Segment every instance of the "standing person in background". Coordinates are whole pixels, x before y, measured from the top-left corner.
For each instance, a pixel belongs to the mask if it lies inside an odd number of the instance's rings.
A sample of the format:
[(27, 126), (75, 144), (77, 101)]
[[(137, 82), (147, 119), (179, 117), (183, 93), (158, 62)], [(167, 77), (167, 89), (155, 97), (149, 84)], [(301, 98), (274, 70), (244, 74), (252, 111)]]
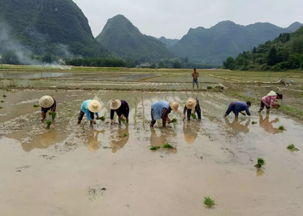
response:
[(81, 104), (80, 109), (80, 111), (78, 119), (78, 124), (80, 124), (85, 114), (90, 123), (91, 128), (94, 125), (92, 124), (96, 124), (95, 119), (94, 121), (94, 116), (96, 113), (97, 118), (99, 117), (98, 112), (102, 111), (101, 110), (101, 105), (99, 101), (95, 100), (86, 100)]
[(187, 120), (189, 121), (191, 117), (191, 115), (197, 113), (199, 121), (200, 119), (201, 121), (201, 110), (199, 102), (200, 101), (196, 98), (197, 99), (189, 98), (186, 103), (184, 107), (183, 114), (184, 116), (183, 121), (185, 118), (187, 113)]
[(153, 127), (156, 122), (156, 120), (161, 119), (162, 119), (163, 127), (166, 127), (166, 123), (170, 123), (173, 122), (169, 119), (168, 115), (172, 110), (176, 112), (178, 111), (179, 104), (176, 102), (172, 102), (170, 103), (166, 101), (160, 101), (152, 104), (151, 109), (151, 118), (152, 120), (150, 126)]
[(283, 99), (283, 95), (279, 93), (273, 92), (275, 91), (270, 91), (266, 96), (262, 97), (260, 106), (259, 113), (266, 107), (268, 113), (270, 110), (270, 108), (278, 108), (281, 106), (278, 103), (279, 98), (281, 100)]
[[(251, 114), (249, 110), (250, 105), (251, 107), (251, 102), (247, 101), (245, 104), (245, 102), (241, 102), (238, 101), (234, 102), (230, 103), (230, 104), (224, 116), (225, 117), (226, 117), (232, 112), (234, 113), (236, 118), (238, 118), (239, 113), (241, 113), (241, 114), (250, 116)], [(245, 111), (246, 113), (246, 114), (242, 112)]]
[(53, 97), (46, 95), (42, 97), (39, 100), (39, 104), (41, 108), (41, 122), (45, 122), (44, 121), (46, 117), (47, 112), (50, 111), (55, 113), (56, 111), (56, 101)]
[(118, 116), (119, 124), (121, 124), (121, 121), (124, 117), (126, 121), (127, 124), (128, 122), (129, 110), (129, 106), (127, 102), (123, 100), (115, 99), (110, 101), (110, 110), (111, 108), (110, 115), (111, 123), (113, 123), (114, 116), (115, 112), (116, 112)]
[(193, 90), (194, 88), (195, 83), (198, 89), (199, 87), (199, 81), (198, 83), (199, 74), (196, 69), (195, 67), (193, 70), (192, 76), (193, 80)]

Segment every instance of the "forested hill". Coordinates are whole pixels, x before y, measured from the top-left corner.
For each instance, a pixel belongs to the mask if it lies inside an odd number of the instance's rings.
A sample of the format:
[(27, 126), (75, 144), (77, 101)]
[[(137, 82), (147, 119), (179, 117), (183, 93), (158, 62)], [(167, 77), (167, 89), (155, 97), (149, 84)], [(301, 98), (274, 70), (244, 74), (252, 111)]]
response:
[(283, 33), (273, 41), (269, 41), (257, 47), (252, 49), (252, 51), (243, 52), (234, 59), (230, 56), (224, 63), (224, 67), (228, 69), (253, 70), (275, 70), (298, 69), (303, 69), (303, 26), (300, 29), (293, 33)]
[(23, 52), (31, 53), (35, 55), (42, 55), (49, 54), (66, 57), (71, 55), (82, 56), (102, 56), (107, 53), (106, 49), (102, 48), (93, 37), (87, 19), (78, 6), (71, 0), (0, 0), (0, 52), (13, 51), (18, 53)]
[(97, 41), (110, 51), (121, 57), (131, 59), (140, 62), (156, 62), (162, 59), (170, 58), (173, 56), (163, 43), (162, 43), (157, 39), (153, 37), (142, 34), (127, 18), (122, 15), (118, 15), (110, 19), (109, 19), (102, 31), (97, 37)]
[(253, 47), (265, 42), (268, 40), (272, 40), (281, 33), (291, 32), (297, 30), (302, 24), (298, 23), (294, 23), (287, 28), (282, 28), (269, 23), (257, 23), (245, 26), (239, 25), (231, 21), (223, 21), (208, 29), (207, 28), (199, 27), (194, 29), (190, 29), (186, 35), (182, 39), (178, 41), (176, 45), (171, 48), (171, 51), (177, 56), (185, 58), (192, 62), (213, 65), (222, 65), (222, 62), (229, 56), (235, 57), (241, 52), (252, 49)]

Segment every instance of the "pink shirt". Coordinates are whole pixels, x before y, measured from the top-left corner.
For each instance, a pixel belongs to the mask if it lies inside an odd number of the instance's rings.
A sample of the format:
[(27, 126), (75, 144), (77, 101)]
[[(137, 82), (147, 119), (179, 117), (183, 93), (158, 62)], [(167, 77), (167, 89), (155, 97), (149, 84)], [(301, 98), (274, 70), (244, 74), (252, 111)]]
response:
[(261, 99), (264, 104), (269, 107), (273, 107), (277, 105), (277, 95), (273, 95), (269, 96), (265, 96), (261, 98), (263, 99)]

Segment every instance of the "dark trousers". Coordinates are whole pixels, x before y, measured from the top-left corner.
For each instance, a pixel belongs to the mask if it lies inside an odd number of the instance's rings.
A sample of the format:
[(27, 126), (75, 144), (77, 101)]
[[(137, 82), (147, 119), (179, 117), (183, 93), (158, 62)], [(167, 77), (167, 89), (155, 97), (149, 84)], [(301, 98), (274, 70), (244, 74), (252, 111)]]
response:
[(239, 112), (235, 110), (234, 104), (230, 104), (227, 110), (226, 111), (225, 116), (228, 116), (232, 111), (234, 113), (237, 118), (239, 114)]
[(153, 127), (156, 122), (156, 121), (153, 116), (153, 110), (151, 110), (151, 118), (152, 120), (150, 126)]
[(265, 105), (263, 101), (261, 101), (260, 106), (259, 112), (261, 112), (264, 108), (265, 106), (268, 112), (270, 108), (270, 107)]
[[(78, 122), (81, 122), (85, 114), (83, 111), (80, 111), (78, 118)], [(94, 113), (92, 112), (90, 112), (90, 116), (93, 121), (94, 119)]]
[[(194, 113), (197, 113), (199, 121), (200, 119), (201, 121), (201, 109), (199, 103), (198, 103), (195, 108)], [(190, 120), (192, 112), (192, 110), (190, 109), (188, 109), (186, 110), (187, 114), (187, 120)]]
[(196, 84), (197, 88), (199, 88), (199, 84), (198, 79), (195, 79), (194, 77), (193, 82), (193, 89), (195, 84)]

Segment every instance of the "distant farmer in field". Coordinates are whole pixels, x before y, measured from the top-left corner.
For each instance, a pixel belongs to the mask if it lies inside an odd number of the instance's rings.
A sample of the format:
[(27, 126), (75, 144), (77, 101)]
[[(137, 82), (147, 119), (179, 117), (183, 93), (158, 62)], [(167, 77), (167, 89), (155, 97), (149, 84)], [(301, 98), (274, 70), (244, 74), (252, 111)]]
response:
[(195, 67), (193, 70), (192, 76), (193, 80), (193, 88), (194, 88), (195, 83), (198, 89), (199, 87), (199, 81), (198, 83), (199, 74), (196, 69)]
[(270, 109), (271, 108), (278, 108), (281, 106), (278, 103), (279, 98), (281, 100), (283, 99), (283, 95), (275, 92), (274, 91), (270, 91), (266, 96), (262, 97), (259, 112), (260, 112), (266, 107), (268, 113)]
[(94, 125), (92, 124), (96, 124), (94, 117), (95, 113), (98, 119), (99, 115), (98, 112), (102, 111), (101, 110), (101, 105), (99, 101), (95, 100), (86, 100), (81, 104), (80, 109), (80, 111), (78, 119), (78, 124), (80, 124), (85, 114), (90, 123), (91, 128)]
[(151, 109), (151, 118), (152, 120), (150, 126), (153, 127), (156, 122), (156, 120), (161, 119), (162, 119), (163, 127), (166, 127), (166, 122), (169, 123), (173, 122), (169, 119), (168, 115), (172, 110), (176, 112), (178, 111), (179, 104), (176, 102), (172, 102), (170, 103), (166, 101), (160, 101), (152, 104)]
[(50, 111), (55, 113), (56, 111), (56, 100), (52, 97), (47, 95), (42, 97), (39, 100), (39, 104), (41, 108), (41, 122), (45, 122), (44, 121), (46, 117), (47, 112)]
[(112, 124), (113, 122), (115, 111), (118, 116), (119, 122), (119, 124), (121, 124), (121, 120), (123, 120), (123, 119), (128, 123), (129, 110), (129, 106), (127, 102), (123, 100), (116, 99), (112, 99), (110, 103), (110, 109), (111, 109), (110, 113), (110, 117)]
[[(251, 102), (247, 101), (245, 104), (245, 102), (241, 102), (237, 101), (238, 102), (234, 102), (230, 103), (230, 104), (224, 116), (225, 117), (226, 117), (232, 112), (234, 113), (236, 118), (238, 118), (239, 113), (241, 113), (241, 114), (250, 116), (251, 114), (249, 110), (250, 105), (251, 107)], [(243, 112), (244, 110), (246, 113), (246, 114)]]
[(197, 99), (189, 98), (186, 103), (184, 107), (183, 113), (184, 117), (184, 119), (182, 120), (184, 120), (186, 116), (185, 116), (187, 113), (187, 120), (189, 121), (191, 118), (193, 114), (193, 118), (196, 118), (195, 113), (197, 114), (199, 120), (201, 120), (201, 109), (199, 104), (199, 100), (196, 98)]

